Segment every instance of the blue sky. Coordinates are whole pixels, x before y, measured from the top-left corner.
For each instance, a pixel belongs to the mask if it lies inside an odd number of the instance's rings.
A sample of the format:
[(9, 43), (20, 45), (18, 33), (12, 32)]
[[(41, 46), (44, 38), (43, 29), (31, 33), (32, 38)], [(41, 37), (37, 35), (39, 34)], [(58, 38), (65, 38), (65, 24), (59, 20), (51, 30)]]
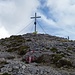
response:
[[(34, 26), (32, 21), (34, 20), (30, 19), (31, 16), (34, 16), (34, 13), (37, 12), (37, 15), (41, 16), (41, 19), (38, 19), (38, 21), (45, 31), (47, 33), (51, 35), (53, 35), (67, 38), (69, 35), (70, 39), (71, 39), (75, 40), (75, 0), (0, 0), (0, 38), (10, 37), (8, 36), (12, 35), (21, 34), (32, 32), (34, 31)], [(37, 29), (39, 33), (43, 33), (43, 32), (38, 24), (37, 25)], [(32, 24), (26, 28), (24, 29), (25, 25), (26, 26), (30, 23)], [(22, 30), (23, 29), (25, 30), (21, 31), (23, 32), (17, 33)]]

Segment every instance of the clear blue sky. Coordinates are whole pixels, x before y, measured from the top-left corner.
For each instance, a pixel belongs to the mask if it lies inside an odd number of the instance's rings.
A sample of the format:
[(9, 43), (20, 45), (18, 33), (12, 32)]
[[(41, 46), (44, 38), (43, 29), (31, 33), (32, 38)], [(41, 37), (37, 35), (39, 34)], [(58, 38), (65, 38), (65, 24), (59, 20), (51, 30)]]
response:
[[(41, 16), (41, 19), (38, 19), (38, 21), (45, 31), (47, 33), (51, 35), (59, 36), (62, 37), (66, 37), (66, 39), (69, 35), (70, 39), (74, 39), (75, 41), (75, 0), (0, 0), (0, 38), (9, 37), (7, 36), (19, 34), (23, 34), (29, 32), (30, 32), (35, 29), (33, 28), (34, 26), (32, 21), (34, 21), (29, 18), (32, 16), (34, 16), (35, 11), (36, 12), (38, 13), (36, 14)], [(19, 33), (18, 32), (24, 28), (25, 26), (29, 24), (30, 22), (31, 24), (31, 26), (26, 29), (20, 33)], [(37, 24), (37, 28), (38, 32), (43, 33), (43, 32), (39, 26)]]

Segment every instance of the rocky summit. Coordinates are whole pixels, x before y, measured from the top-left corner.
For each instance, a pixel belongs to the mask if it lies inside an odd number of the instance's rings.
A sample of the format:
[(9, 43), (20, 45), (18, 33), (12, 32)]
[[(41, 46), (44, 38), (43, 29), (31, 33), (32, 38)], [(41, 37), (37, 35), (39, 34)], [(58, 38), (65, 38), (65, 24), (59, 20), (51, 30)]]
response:
[(20, 35), (13, 35), (8, 38), (0, 39), (0, 75), (75, 75), (75, 42), (74, 40), (70, 40), (65, 38), (53, 36), (46, 34), (42, 34), (26, 33), (28, 34)]

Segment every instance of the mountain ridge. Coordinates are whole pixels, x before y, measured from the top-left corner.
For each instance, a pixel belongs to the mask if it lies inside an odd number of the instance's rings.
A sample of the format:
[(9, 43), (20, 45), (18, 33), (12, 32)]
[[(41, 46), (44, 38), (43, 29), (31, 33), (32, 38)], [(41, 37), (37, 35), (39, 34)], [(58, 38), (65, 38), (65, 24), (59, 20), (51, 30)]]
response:
[[(34, 53), (31, 55), (34, 56), (35, 58), (35, 60), (31, 62), (35, 63), (33, 62), (37, 63), (37, 65), (43, 66), (47, 66), (55, 68), (57, 68), (60, 70), (57, 72), (61, 71), (60, 68), (62, 68), (62, 70), (65, 69), (75, 70), (75, 41), (66, 39), (67, 38), (62, 38), (54, 36), (53, 36), (46, 34), (40, 34), (26, 33), (28, 34), (20, 35), (13, 35), (8, 38), (2, 39), (0, 41), (0, 59), (1, 57), (0, 63), (1, 63), (0, 65), (2, 68), (0, 68), (2, 73), (6, 72), (2, 69), (4, 69), (7, 67), (3, 67), (1, 66), (5, 65), (5, 62), (9, 64), (13, 64), (11, 63), (15, 60), (22, 62), (26, 64), (26, 58), (27, 56), (31, 56), (30, 50), (31, 51), (34, 50)], [(9, 59), (12, 62), (8, 62)], [(13, 75), (13, 71), (11, 71), (11, 75), (12, 73)], [(10, 69), (7, 66), (8, 70)], [(19, 66), (18, 64), (17, 68)], [(9, 73), (10, 73), (10, 72), (6, 71)], [(14, 65), (16, 64), (15, 62)], [(73, 70), (72, 72), (74, 72)], [(15, 74), (17, 75), (17, 73)], [(39, 73), (38, 75), (40, 75)], [(62, 75), (61, 73), (60, 75)]]

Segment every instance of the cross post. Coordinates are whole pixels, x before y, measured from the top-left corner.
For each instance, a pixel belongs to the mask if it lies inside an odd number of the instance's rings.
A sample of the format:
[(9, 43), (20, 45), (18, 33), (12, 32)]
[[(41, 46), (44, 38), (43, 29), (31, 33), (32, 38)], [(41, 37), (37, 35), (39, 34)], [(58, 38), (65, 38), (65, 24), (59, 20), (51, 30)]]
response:
[(35, 19), (34, 23), (35, 27), (35, 31), (34, 31), (36, 34), (37, 30), (36, 32), (36, 27), (37, 21), (36, 20), (37, 18), (41, 18), (41, 16), (37, 16), (37, 13), (35, 13), (35, 17), (31, 17), (31, 19)]

